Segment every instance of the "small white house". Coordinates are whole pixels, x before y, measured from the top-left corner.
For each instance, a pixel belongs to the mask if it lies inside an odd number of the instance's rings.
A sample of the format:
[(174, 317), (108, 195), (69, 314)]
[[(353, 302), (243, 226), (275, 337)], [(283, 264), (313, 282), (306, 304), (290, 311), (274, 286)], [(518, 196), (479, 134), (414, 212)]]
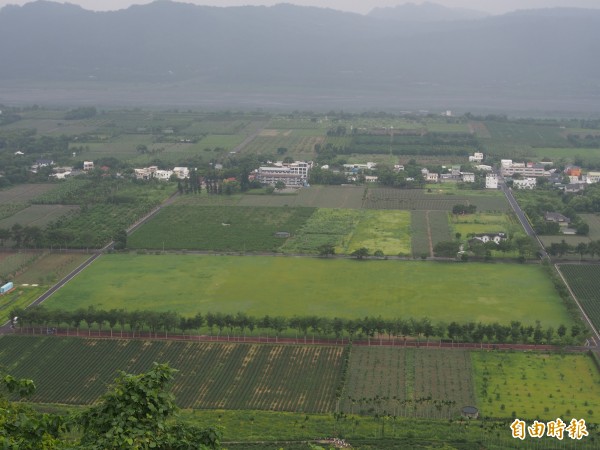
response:
[(83, 164), (83, 170), (86, 171), (93, 170), (94, 168), (94, 162), (92, 161), (84, 161)]
[(486, 189), (498, 189), (498, 178), (496, 174), (491, 173), (486, 175), (486, 183), (485, 185)]
[(474, 162), (481, 163), (483, 160), (484, 156), (482, 152), (476, 152), (471, 156), (469, 156), (469, 162)]
[(431, 182), (438, 182), (439, 180), (439, 175), (438, 173), (428, 172), (425, 176), (426, 181)]

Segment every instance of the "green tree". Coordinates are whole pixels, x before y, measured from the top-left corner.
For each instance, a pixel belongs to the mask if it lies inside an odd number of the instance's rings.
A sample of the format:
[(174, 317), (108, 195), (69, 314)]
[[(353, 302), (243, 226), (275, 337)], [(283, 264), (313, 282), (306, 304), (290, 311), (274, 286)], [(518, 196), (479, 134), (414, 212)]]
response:
[(125, 249), (127, 245), (127, 232), (124, 230), (119, 230), (115, 235), (113, 238), (114, 242), (114, 248), (117, 250)]
[(286, 188), (286, 186), (284, 182), (282, 181), (277, 181), (274, 186), (276, 190), (280, 191)]
[(322, 244), (322, 245), (318, 247), (318, 252), (320, 256), (328, 257), (330, 255), (334, 255), (335, 253), (335, 246), (332, 244)]
[(369, 251), (367, 248), (363, 247), (360, 248), (355, 250), (350, 254), (355, 258), (361, 260), (369, 256)]

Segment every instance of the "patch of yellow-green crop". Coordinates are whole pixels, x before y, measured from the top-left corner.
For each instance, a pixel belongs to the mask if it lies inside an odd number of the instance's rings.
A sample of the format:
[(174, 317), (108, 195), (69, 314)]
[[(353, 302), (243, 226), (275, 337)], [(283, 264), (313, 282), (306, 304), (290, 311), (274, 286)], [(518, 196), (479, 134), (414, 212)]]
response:
[(361, 219), (349, 239), (340, 246), (340, 253), (351, 253), (355, 250), (364, 247), (368, 249), (372, 253), (378, 250), (382, 251), (384, 255), (410, 255), (411, 251), (411, 243), (410, 236), (411, 220), (409, 211), (387, 210), (363, 210)]
[(591, 358), (586, 355), (569, 355), (530, 353), (507, 353), (473, 352), (472, 359), (475, 373), (476, 393), (479, 408), (484, 416), (493, 417), (516, 417), (522, 420), (538, 418), (547, 419), (561, 418), (566, 424), (573, 418), (597, 422), (600, 415), (600, 375)]

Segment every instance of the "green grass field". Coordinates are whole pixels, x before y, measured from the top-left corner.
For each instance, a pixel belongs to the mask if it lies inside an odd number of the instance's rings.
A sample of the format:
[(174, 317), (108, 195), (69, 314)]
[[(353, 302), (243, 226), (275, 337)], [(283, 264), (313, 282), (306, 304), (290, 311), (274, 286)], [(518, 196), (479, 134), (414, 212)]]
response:
[(600, 384), (598, 380), (598, 370), (589, 356), (583, 355), (562, 355), (554, 354), (473, 352), (471, 355), (475, 372), (476, 393), (482, 414), (489, 417), (511, 417), (513, 411), (520, 420), (539, 418), (550, 420), (560, 418), (567, 423), (573, 418), (596, 422), (600, 409)]
[(286, 239), (276, 237), (275, 232), (286, 232), (294, 234), (314, 212), (313, 208), (230, 207), (224, 206), (193, 206), (171, 205), (162, 209), (159, 214), (129, 237), (127, 247), (135, 249), (189, 249), (223, 251), (276, 251), (284, 244)]
[(464, 238), (470, 234), (491, 233), (503, 232), (508, 234), (519, 230), (520, 226), (513, 221), (507, 214), (499, 213), (475, 213), (477, 214), (457, 215), (449, 214), (450, 222), (453, 229), (453, 234), (459, 232)]
[(411, 228), (411, 223), (410, 212), (406, 211), (386, 211), (362, 210), (362, 216), (343, 251), (344, 253), (349, 254), (355, 250), (364, 247), (368, 249), (372, 252), (380, 250), (386, 255), (411, 255), (411, 242), (410, 238)]
[(106, 309), (112, 308), (170, 310), (185, 314), (213, 312), (235, 313), (243, 311), (251, 315), (310, 315), (353, 318), (382, 315), (389, 318), (428, 317), (433, 321), (474, 321), (508, 323), (516, 317), (531, 325), (538, 319), (546, 326), (572, 323), (568, 314), (542, 269), (534, 265), (434, 263), (399, 261), (379, 261), (331, 260), (285, 257), (231, 257), (186, 255), (105, 255), (46, 301), (49, 308), (75, 309), (92, 305)]

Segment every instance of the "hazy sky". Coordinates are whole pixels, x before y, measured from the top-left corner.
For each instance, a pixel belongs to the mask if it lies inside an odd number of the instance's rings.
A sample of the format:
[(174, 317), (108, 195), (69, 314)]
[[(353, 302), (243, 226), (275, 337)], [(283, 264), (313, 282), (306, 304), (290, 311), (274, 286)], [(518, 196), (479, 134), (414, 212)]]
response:
[[(378, 6), (393, 6), (406, 3), (423, 3), (423, 0), (285, 0), (176, 0), (183, 2), (219, 6), (258, 5), (271, 5), (279, 3), (290, 3), (308, 6), (317, 6), (361, 13), (365, 13)], [(451, 7), (461, 7), (496, 13), (502, 13), (517, 9), (525, 9), (562, 6), (575, 7), (600, 8), (600, 0), (431, 0), (429, 1)], [(97, 10), (114, 10), (126, 8), (133, 4), (143, 4), (152, 2), (154, 0), (72, 0), (68, 1), (58, 0), (62, 3), (80, 4), (84, 9)], [(0, 0), (0, 7), (10, 4), (22, 5), (32, 0)]]

